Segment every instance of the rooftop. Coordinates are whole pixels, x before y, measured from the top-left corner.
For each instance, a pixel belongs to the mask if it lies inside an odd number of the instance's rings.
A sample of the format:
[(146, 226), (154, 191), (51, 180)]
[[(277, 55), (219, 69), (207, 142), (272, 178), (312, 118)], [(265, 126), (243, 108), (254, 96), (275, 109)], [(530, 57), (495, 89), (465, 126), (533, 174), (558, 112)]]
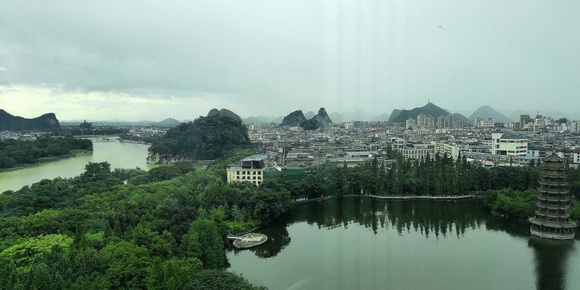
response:
[(248, 156), (241, 160), (244, 161), (259, 161), (264, 160), (266, 159), (266, 155), (258, 154), (250, 156)]
[(528, 139), (524, 137), (523, 136), (513, 135), (504, 135), (500, 138), (503, 139), (516, 139), (514, 140)]

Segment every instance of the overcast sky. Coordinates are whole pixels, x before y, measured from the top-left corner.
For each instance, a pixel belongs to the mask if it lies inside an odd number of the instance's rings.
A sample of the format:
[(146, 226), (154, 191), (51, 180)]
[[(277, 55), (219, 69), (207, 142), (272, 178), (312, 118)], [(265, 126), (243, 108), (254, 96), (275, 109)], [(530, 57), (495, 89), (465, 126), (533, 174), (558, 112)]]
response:
[(526, 110), (532, 112), (545, 109), (574, 113), (580, 110), (580, 1), (488, 0), (409, 1), (405, 0), (340, 0), (148, 1), (49, 1), (3, 0), (0, 4), (0, 108), (16, 115), (34, 117), (46, 112), (55, 112), (60, 120), (84, 119), (159, 120), (170, 117), (182, 120), (204, 115), (213, 107), (230, 109), (243, 117), (285, 115), (293, 110), (314, 111), (323, 106), (330, 112), (365, 110), (372, 114), (389, 113), (396, 108), (411, 108), (424, 105), (428, 100), (447, 109), (470, 112), (484, 104), (503, 111)]

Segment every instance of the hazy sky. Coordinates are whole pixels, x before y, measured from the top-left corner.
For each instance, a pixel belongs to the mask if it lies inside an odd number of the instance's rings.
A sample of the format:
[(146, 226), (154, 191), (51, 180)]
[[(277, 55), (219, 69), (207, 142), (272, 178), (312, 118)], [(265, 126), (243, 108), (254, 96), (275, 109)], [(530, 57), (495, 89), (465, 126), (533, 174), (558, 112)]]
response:
[(580, 111), (580, 1), (488, 0), (409, 1), (405, 0), (340, 0), (148, 1), (49, 1), (3, 0), (0, 4), (0, 108), (17, 115), (32, 117), (51, 111), (62, 120), (81, 119), (159, 120), (170, 117), (182, 120), (204, 115), (212, 108), (229, 108), (243, 117), (284, 115), (294, 110), (314, 111), (323, 106), (330, 112), (366, 110), (372, 114), (389, 113), (395, 108), (411, 108), (424, 105), (428, 100), (444, 108), (469, 112), (482, 105), (489, 105), (502, 111), (525, 110), (557, 110), (573, 113)]

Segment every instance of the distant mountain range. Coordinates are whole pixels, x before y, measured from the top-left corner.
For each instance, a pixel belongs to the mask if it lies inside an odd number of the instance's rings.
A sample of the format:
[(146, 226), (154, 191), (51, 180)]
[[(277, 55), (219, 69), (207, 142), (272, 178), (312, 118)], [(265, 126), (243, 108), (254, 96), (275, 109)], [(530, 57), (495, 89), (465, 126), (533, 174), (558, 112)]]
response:
[(183, 123), (175, 119), (171, 118), (168, 118), (156, 124), (163, 127), (175, 127)]
[(259, 116), (254, 116), (250, 117), (243, 119), (243, 123), (248, 124), (260, 124), (269, 123), (273, 122), (273, 117)]
[[(497, 122), (518, 122), (521, 114), (527, 114), (534, 118), (538, 112), (544, 116), (549, 116), (556, 119), (561, 118), (567, 118), (570, 120), (575, 120), (580, 119), (580, 112), (572, 113), (565, 113), (555, 110), (548, 110), (532, 112), (517, 110), (510, 113), (505, 111), (500, 112), (489, 106), (481, 106), (474, 113), (469, 114), (469, 111), (453, 110), (453, 113), (430, 102), (422, 107), (418, 107), (410, 110), (402, 109), (394, 109), (391, 114), (383, 113), (377, 116), (362, 110), (330, 113), (326, 116), (335, 123), (358, 121), (381, 122), (394, 122), (403, 123), (409, 118), (416, 119), (417, 115), (423, 114), (432, 116), (436, 118), (442, 115), (452, 114), (456, 118), (460, 118), (464, 120), (465, 124), (472, 125), (474, 120), (479, 117), (492, 118)], [(224, 108), (220, 110), (214, 108), (209, 111), (207, 116), (220, 115), (224, 115), (241, 121), (245, 124), (286, 123), (283, 116), (253, 116), (243, 119), (238, 115), (232, 111)], [(152, 122), (148, 121), (134, 122), (112, 121), (93, 122), (93, 124), (121, 123), (149, 124), (168, 127), (173, 127), (178, 125), (182, 122), (171, 118), (158, 122)], [(291, 122), (292, 126), (300, 126), (299, 124), (318, 115), (311, 111), (304, 113), (299, 109), (292, 118), (296, 117), (300, 120)], [(0, 126), (0, 130), (7, 130), (1, 128), (6, 128), (8, 123), (3, 122)], [(0, 110), (0, 119), (7, 114), (5, 111)], [(82, 121), (65, 121), (63, 124), (83, 122)], [(51, 114), (47, 114), (31, 120), (35, 120)], [(469, 118), (465, 117), (467, 114)]]
[(5, 111), (0, 108), (0, 131), (4, 130), (17, 131), (52, 131), (60, 129), (60, 124), (54, 113), (50, 113), (44, 114), (36, 118), (31, 119), (27, 119), (22, 117), (12, 115)]
[(371, 120), (372, 121), (387, 122), (389, 120), (390, 116), (390, 115), (386, 113), (382, 113), (382, 114), (376, 117)]
[(386, 113), (383, 113), (377, 116), (374, 115), (362, 110), (355, 111), (341, 112), (330, 113), (329, 115), (334, 121), (338, 123), (356, 121), (380, 121), (385, 122), (389, 120), (390, 115)]
[(306, 119), (310, 119), (314, 117), (317, 114), (312, 111), (310, 111), (306, 113), (305, 112), (304, 116)]
[[(383, 113), (375, 117), (367, 112), (358, 110), (360, 111), (341, 112), (337, 112), (329, 113), (329, 118), (333, 120), (334, 123), (338, 123), (354, 121), (378, 121), (385, 122), (389, 120), (389, 114)], [(281, 123), (284, 117), (251, 116), (242, 120), (246, 124), (253, 124), (276, 123)], [(302, 114), (306, 119), (310, 119), (316, 115), (314, 112), (310, 111)]]
[(500, 113), (489, 106), (480, 106), (468, 119), (472, 122), (473, 122), (478, 118), (493, 118), (495, 122), (502, 123), (506, 123), (513, 122), (513, 120)]
[(411, 110), (404, 110), (406, 109), (401, 110), (397, 109), (393, 110), (389, 119), (389, 122), (404, 123), (407, 119), (411, 118), (412, 119), (416, 119), (418, 115), (423, 114), (437, 118), (436, 117), (449, 115), (450, 113), (443, 109), (430, 102), (424, 106), (415, 108)]
[(465, 125), (473, 125), (473, 122), (468, 119), (468, 118), (463, 115), (459, 113), (455, 113), (451, 115), (454, 117), (452, 118), (462, 119)]

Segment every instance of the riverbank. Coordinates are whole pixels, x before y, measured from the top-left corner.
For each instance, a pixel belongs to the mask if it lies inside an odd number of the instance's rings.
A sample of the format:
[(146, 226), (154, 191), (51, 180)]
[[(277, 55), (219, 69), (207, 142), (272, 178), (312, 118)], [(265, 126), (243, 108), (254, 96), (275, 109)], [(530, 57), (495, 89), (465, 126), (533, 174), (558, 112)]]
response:
[(55, 156), (40, 158), (37, 162), (28, 164), (22, 164), (16, 167), (4, 168), (0, 169), (0, 172), (8, 172), (28, 168), (39, 166), (49, 163), (66, 159), (76, 157), (89, 156), (94, 152), (90, 150), (73, 150), (68, 154), (60, 156)]

